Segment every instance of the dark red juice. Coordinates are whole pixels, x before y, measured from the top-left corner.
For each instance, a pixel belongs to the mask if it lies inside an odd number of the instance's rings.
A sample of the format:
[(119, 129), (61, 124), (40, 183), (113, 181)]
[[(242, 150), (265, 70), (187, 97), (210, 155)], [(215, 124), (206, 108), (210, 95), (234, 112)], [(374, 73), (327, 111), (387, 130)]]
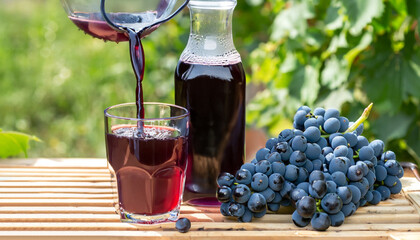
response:
[(188, 140), (184, 137), (181, 137), (175, 129), (171, 128), (145, 126), (141, 137), (135, 137), (138, 133), (136, 127), (121, 126), (113, 129), (112, 134), (106, 134), (106, 142), (108, 162), (115, 173), (117, 182), (119, 201), (119, 207), (122, 213), (153, 215), (163, 214), (175, 209), (180, 203), (181, 196), (183, 192), (184, 172), (186, 168), (187, 150), (186, 145)]
[(216, 178), (220, 172), (226, 172), (235, 173), (243, 163), (244, 157), (245, 103), (245, 76), (241, 62), (228, 65), (207, 65), (187, 63), (180, 60), (175, 72), (175, 100), (176, 104), (187, 108), (190, 112), (191, 127), (190, 132), (190, 145), (192, 159), (189, 163), (186, 184), (186, 189), (191, 192), (198, 193), (210, 193), (213, 197), (217, 187)]

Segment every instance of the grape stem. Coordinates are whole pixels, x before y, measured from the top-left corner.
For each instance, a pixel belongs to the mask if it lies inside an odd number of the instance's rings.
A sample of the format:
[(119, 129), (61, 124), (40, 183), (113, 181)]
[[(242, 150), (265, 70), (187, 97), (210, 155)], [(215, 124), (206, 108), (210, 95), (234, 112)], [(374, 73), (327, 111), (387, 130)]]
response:
[(372, 108), (373, 104), (374, 103), (370, 103), (364, 110), (364, 111), (361, 116), (357, 119), (357, 121), (352, 124), (344, 133), (352, 132), (356, 130), (359, 125), (360, 125), (368, 118)]

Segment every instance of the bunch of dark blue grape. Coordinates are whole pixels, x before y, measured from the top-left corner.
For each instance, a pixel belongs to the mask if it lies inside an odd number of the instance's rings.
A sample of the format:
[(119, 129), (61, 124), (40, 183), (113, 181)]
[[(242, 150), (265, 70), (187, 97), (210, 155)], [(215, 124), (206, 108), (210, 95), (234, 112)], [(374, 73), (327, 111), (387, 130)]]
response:
[(232, 216), (243, 222), (251, 222), (253, 217), (258, 218), (263, 217), (268, 211), (277, 212), (281, 206), (292, 206), (296, 208), (292, 215), (292, 219), (296, 226), (305, 227), (310, 223), (315, 230), (325, 230), (332, 226), (339, 226), (343, 224), (346, 217), (351, 215), (360, 207), (370, 204), (374, 205), (389, 198), (391, 194), (399, 193), (402, 188), (400, 179), (404, 173), (393, 152), (384, 150), (384, 142), (380, 140), (374, 140), (370, 142), (362, 135), (363, 129), (363, 121), (367, 119), (372, 105), (369, 106), (355, 123), (342, 116), (337, 109), (330, 109), (316, 108), (312, 113), (309, 107), (303, 106), (298, 109), (294, 117), (294, 129), (284, 129), (277, 138), (271, 138), (267, 140), (265, 147), (260, 149), (251, 163), (246, 163), (233, 175), (229, 173), (221, 173), (217, 181), (219, 186), (217, 193), (217, 199), (222, 203), (220, 209), (223, 216)]

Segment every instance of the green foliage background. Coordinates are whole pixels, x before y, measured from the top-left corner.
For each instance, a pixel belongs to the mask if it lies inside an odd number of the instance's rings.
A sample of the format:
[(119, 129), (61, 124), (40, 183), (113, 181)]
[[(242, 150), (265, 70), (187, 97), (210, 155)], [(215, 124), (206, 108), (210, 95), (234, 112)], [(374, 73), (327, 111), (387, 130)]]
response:
[[(399, 160), (420, 161), (420, 39), (419, 35), (420, 1), (416, 0), (238, 0), (234, 18), (234, 38), (236, 47), (241, 53), (248, 77), (247, 125), (265, 129), (269, 135), (275, 136), (283, 128), (290, 127), (294, 111), (301, 105), (332, 107), (339, 108), (351, 120), (355, 120), (369, 102), (374, 102), (374, 108), (369, 120), (365, 125), (365, 134), (371, 139), (380, 138), (386, 141), (388, 147), (397, 152)], [(4, 130), (22, 131), (40, 137), (44, 142), (31, 144), (30, 156), (64, 157), (105, 157), (102, 109), (117, 103), (133, 101), (135, 81), (129, 62), (128, 47), (126, 43), (106, 43), (83, 34), (67, 18), (59, 2), (54, 0), (0, 0), (0, 127)], [(149, 101), (173, 102), (173, 72), (179, 56), (186, 44), (189, 31), (188, 11), (184, 11), (180, 16), (162, 26), (143, 41), (146, 56), (145, 99)]]

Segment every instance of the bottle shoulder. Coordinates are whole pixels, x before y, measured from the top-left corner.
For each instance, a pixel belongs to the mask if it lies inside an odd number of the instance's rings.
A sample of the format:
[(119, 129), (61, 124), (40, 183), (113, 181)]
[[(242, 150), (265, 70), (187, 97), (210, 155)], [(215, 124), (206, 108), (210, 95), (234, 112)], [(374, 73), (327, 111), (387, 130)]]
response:
[(232, 36), (203, 36), (192, 34), (191, 33), (186, 47), (182, 53), (180, 59), (180, 61), (188, 63), (202, 64), (209, 65), (226, 65), (235, 64), (241, 62), (241, 58), (233, 43)]

